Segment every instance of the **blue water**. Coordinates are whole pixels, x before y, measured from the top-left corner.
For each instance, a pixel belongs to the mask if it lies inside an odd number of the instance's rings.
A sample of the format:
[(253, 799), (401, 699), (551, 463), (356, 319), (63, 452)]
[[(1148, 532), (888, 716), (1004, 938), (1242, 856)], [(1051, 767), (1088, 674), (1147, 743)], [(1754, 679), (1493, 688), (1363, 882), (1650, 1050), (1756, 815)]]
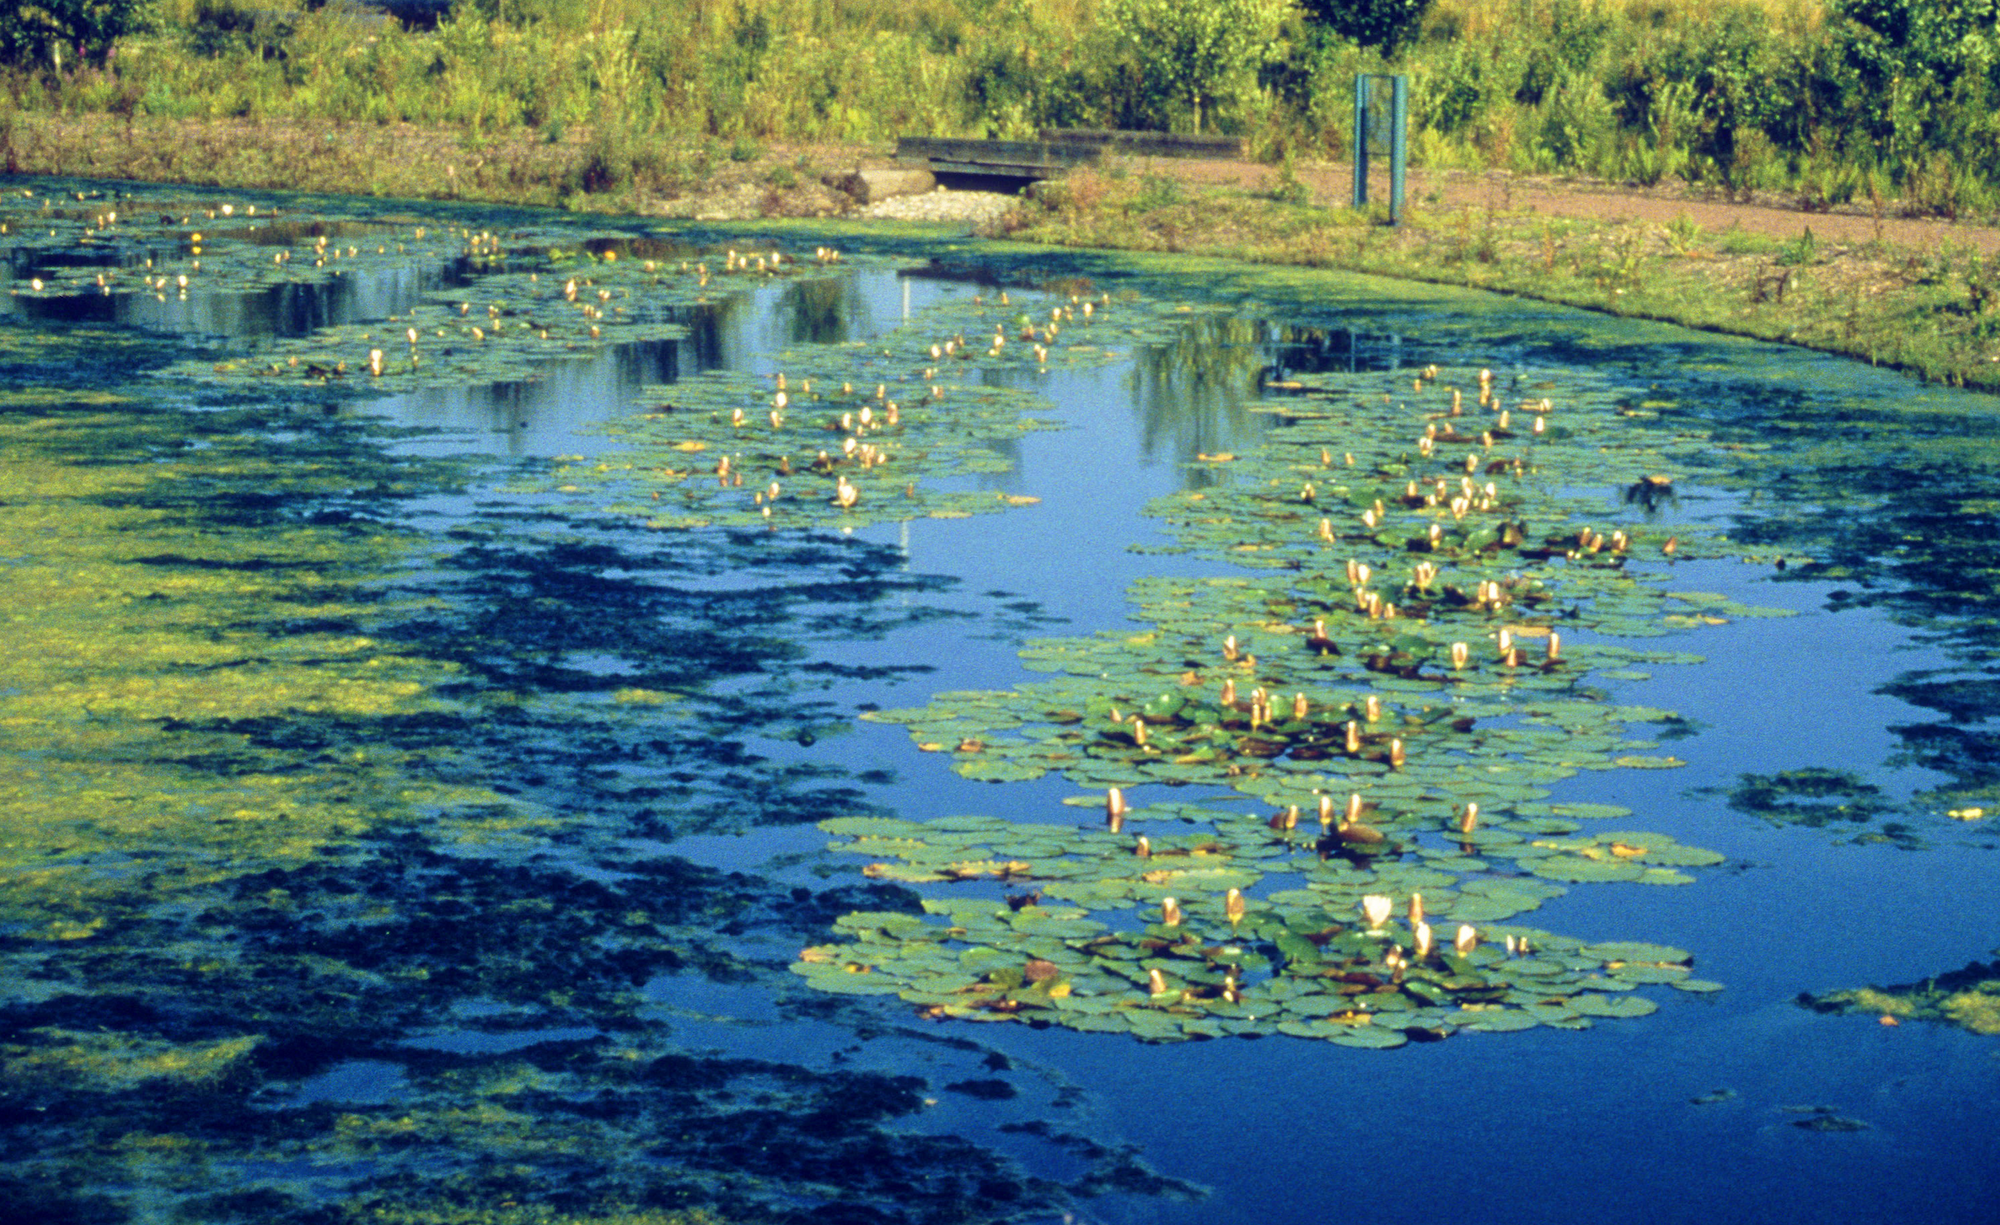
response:
[[(1897, 726), (1924, 716), (1877, 688), (1908, 670), (1944, 664), (1939, 648), (1876, 610), (1827, 611), (1832, 584), (1792, 583), (1735, 563), (1692, 563), (1677, 585), (1798, 610), (1793, 619), (1740, 621), (1667, 642), (1709, 660), (1616, 685), (1617, 699), (1679, 711), (1702, 730), (1669, 746), (1685, 769), (1588, 774), (1560, 785), (1557, 798), (1609, 800), (1635, 810), (1628, 822), (1728, 856), (1689, 887), (1578, 886), (1525, 921), (1584, 939), (1646, 938), (1696, 951), (1696, 974), (1728, 984), (1718, 995), (1650, 989), (1660, 1012), (1583, 1031), (1474, 1035), (1379, 1054), (1283, 1038), (1162, 1045), (1023, 1025), (944, 1026), (1010, 1056), (1020, 1098), (990, 1102), (937, 1087), (979, 1073), (964, 1053), (911, 1039), (906, 1006), (874, 1001), (886, 1028), (858, 1039), (847, 1026), (797, 1018), (767, 988), (665, 974), (645, 986), (641, 1016), (694, 1049), (826, 1060), (931, 1078), (936, 1106), (903, 1126), (978, 1137), (1062, 1177), (1065, 1158), (996, 1131), (1009, 1122), (1048, 1117), (1109, 1144), (1133, 1144), (1156, 1170), (1209, 1188), (1199, 1202), (1112, 1196), (1079, 1207), (1086, 1222), (1366, 1222), (1874, 1222), (1990, 1220), (1999, 1139), (2000, 1040), (1935, 1026), (1816, 1015), (1792, 1002), (1798, 992), (1917, 979), (1992, 954), (2000, 888), (1980, 829), (1931, 829), (1929, 850), (1843, 843), (1822, 830), (1766, 825), (1701, 792), (1754, 773), (1813, 766), (1853, 767), (1898, 796), (1942, 781), (1922, 767), (1893, 765)], [(957, 580), (938, 600), (969, 615), (814, 650), (846, 664), (922, 661), (930, 670), (890, 681), (836, 680), (820, 696), (842, 709), (923, 704), (935, 692), (1030, 682), (1014, 652), (1028, 636), (1091, 633), (1127, 623), (1126, 585), (1147, 574), (1225, 572), (1213, 564), (1130, 551), (1166, 541), (1144, 504), (1197, 478), (1186, 465), (1196, 451), (1249, 448), (1264, 425), (1247, 384), (1197, 420), (1145, 399), (1156, 390), (1126, 364), (1022, 378), (1057, 407), (1069, 429), (1022, 438), (1011, 470), (988, 487), (1041, 500), (1004, 514), (868, 528), (863, 538), (900, 550), (906, 571)], [(721, 304), (701, 341), (639, 346), (559, 367), (531, 385), (416, 394), (342, 409), (433, 432), (404, 445), (413, 453), (482, 456), (491, 476), (423, 510), (440, 528), (501, 494), (512, 465), (617, 446), (590, 428), (627, 410), (640, 386), (714, 367), (769, 370), (772, 353), (800, 338), (786, 289), (772, 287)], [(888, 772), (863, 788), (872, 804), (915, 819), (975, 811), (1024, 820), (1073, 821), (1061, 780), (1001, 786), (965, 781), (896, 727), (864, 723), (808, 747), (774, 737), (757, 748), (776, 759)], [(1395, 337), (1360, 322), (1347, 347), (1371, 363), (1528, 364), (1559, 381), (1563, 373), (1524, 338), (1548, 307), (1415, 317), (1393, 282), (1342, 283), (1358, 317), (1397, 317)], [(807, 825), (659, 842), (659, 853), (826, 887), (821, 833)], [(931, 300), (974, 290), (932, 277), (872, 271), (851, 276), (834, 340), (879, 334)], [(359, 1055), (305, 1081), (277, 1107), (394, 1101), (403, 1084), (398, 1064)], [(117, 323), (203, 335), (262, 335), (285, 330), (282, 311), (213, 302), (182, 311), (138, 309)], [(384, 314), (445, 273), (417, 269), (394, 284), (348, 283), (347, 297), (298, 317), (324, 322)], [(407, 1045), (448, 1054), (496, 1052), (591, 1031), (533, 1029), (497, 1038), (470, 1028), (413, 1036)], [(1799, 356), (1819, 392), (1868, 400), (1905, 394), (1896, 377)], [(1652, 367), (1642, 347), (1618, 342), (1634, 388), (1680, 376), (1708, 340), (1678, 333)], [(1741, 508), (1730, 492), (1686, 490), (1683, 514), (1721, 517)], [(1795, 1125), (1828, 1115), (1865, 1122), (1863, 1131), (1816, 1131)], [(1719, 360), (1741, 356), (1738, 341), (1714, 341)], [(1252, 313), (1267, 336), (1286, 319)]]

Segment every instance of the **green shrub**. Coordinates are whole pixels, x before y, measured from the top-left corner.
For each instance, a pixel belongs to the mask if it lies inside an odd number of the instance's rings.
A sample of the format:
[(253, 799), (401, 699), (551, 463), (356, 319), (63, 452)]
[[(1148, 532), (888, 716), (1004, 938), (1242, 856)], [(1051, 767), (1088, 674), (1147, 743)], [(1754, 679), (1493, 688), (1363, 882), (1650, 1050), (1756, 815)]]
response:
[(1310, 20), (1363, 47), (1377, 48), (1390, 55), (1416, 35), (1433, 0), (1299, 0), (1300, 7)]
[(0, 60), (12, 65), (42, 67), (59, 73), (72, 66), (79, 55), (85, 63), (102, 64), (116, 40), (144, 29), (148, 0), (0, 0)]
[(1207, 0), (1193, 5), (1182, 0), (1105, 0), (1101, 19), (1135, 66), (1140, 105), (1156, 127), (1175, 128), (1183, 115), (1196, 133), (1210, 126), (1217, 110), (1227, 110), (1255, 79), (1255, 56), (1271, 43), (1281, 14), (1280, 0)]
[(1550, 90), (1542, 107), (1537, 143), (1552, 161), (1552, 168), (1594, 169), (1610, 165), (1616, 118), (1611, 104), (1596, 80), (1573, 70), (1562, 77)]

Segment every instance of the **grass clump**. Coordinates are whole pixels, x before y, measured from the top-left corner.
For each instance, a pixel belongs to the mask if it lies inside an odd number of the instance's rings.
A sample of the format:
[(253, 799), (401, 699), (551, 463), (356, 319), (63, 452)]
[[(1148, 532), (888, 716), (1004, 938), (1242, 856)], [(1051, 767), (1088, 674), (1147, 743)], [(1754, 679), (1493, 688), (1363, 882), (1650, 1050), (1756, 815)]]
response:
[(1332, 268), (1488, 289), (1846, 354), (1959, 386), (2000, 386), (2000, 271), (1974, 251), (1948, 247), (1926, 252), (1822, 241), (1807, 227), (1783, 241), (1735, 227), (1712, 233), (1681, 216), (1663, 226), (1631, 221), (1561, 220), (1503, 207), (1411, 208), (1402, 226), (1387, 228), (1378, 213), (1342, 208), (1311, 208), (1272, 199), (1273, 192), (1224, 187), (1187, 190), (1174, 199), (1147, 187), (1147, 179), (1112, 179), (1093, 170), (1047, 186), (1008, 224), (1016, 238), (1062, 245), (1197, 253), (1256, 262)]

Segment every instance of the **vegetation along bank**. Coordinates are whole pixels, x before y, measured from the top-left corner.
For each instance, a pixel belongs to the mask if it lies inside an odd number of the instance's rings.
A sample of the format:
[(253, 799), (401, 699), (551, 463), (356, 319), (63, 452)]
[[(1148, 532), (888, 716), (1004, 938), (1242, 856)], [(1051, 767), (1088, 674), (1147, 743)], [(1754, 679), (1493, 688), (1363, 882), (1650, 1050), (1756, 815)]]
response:
[[(1166, 0), (605, 0), (586, 6), (546, 0), (395, 0), (388, 11), (299, 0), (60, 0), (37, 7), (0, 3), (0, 157), (9, 171), (470, 199), (707, 217), (836, 214), (852, 204), (821, 182), (886, 151), (900, 132), (1014, 138), (1051, 126), (1149, 128), (1239, 134), (1259, 163), (1220, 177), (1171, 163), (1118, 162), (1045, 189), (1002, 227), (1022, 240), (1224, 254), (1468, 284), (1827, 348), (1963, 384), (2000, 385), (2000, 280), (1993, 272), (2000, 191), (2000, 0), (1725, 0), (1700, 7), (1677, 0), (1219, 0), (1193, 7)], [(1340, 207), (1355, 75), (1374, 70), (1409, 74), (1415, 187), (1404, 227)], [(1524, 208), (1511, 184), (1554, 181), (1653, 194), (1621, 216), (1548, 202)], [(1702, 222), (1674, 194), (1691, 202), (1783, 205), (1784, 221)], [(1955, 221), (1947, 241), (1901, 242), (1889, 224), (1907, 216)]]

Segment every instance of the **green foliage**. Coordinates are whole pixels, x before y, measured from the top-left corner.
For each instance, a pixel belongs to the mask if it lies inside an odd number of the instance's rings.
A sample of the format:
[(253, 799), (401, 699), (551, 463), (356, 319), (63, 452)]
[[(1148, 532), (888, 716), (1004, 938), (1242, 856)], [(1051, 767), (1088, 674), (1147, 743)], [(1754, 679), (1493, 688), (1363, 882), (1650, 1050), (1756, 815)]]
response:
[(228, 55), (239, 55), (263, 60), (279, 56), (297, 28), (300, 12), (277, 5), (254, 4), (239, 0), (192, 0), (179, 18), (187, 47), (198, 54), (213, 58)]
[(1917, 0), (1839, 0), (1835, 7), (1839, 16), (1861, 29), (1844, 44), (1849, 60), (1875, 81), (1885, 84), (1898, 78), (1930, 77), (1947, 88), (1963, 75), (1987, 76), (2000, 67), (2000, 4), (1993, 0), (1955, 0), (1947, 5)]
[(1281, 10), (1276, 0), (1215, 0), (1211, 3), (1186, 4), (1176, 0), (1107, 0), (1102, 16), (1107, 29), (1136, 63), (1140, 107), (1158, 126), (1171, 127), (1183, 114), (1191, 116), (1191, 128), (1199, 133), (1214, 116), (1215, 106), (1235, 101), (1253, 77), (1254, 58), (1273, 37)]
[(15, 65), (44, 67), (57, 72), (74, 66), (78, 57), (89, 63), (102, 63), (117, 40), (144, 28), (146, 0), (0, 0), (0, 61)]
[(1434, 0), (1300, 0), (1300, 5), (1309, 19), (1362, 46), (1381, 49), (1385, 54), (1392, 53), (1417, 33)]
[[(1707, 6), (1621, 6), (1597, 0), (1306, 0), (1224, 0), (1197, 6), (1166, 0), (910, 0), (882, 0), (603, 1), (587, 6), (544, 0), (466, 0), (430, 29), (357, 25), (353, 8), (288, 0), (160, 0), (166, 38), (109, 49), (149, 9), (148, 0), (0, 0), (0, 57), (54, 75), (55, 89), (17, 91), (19, 106), (82, 114), (448, 125), (473, 134), (468, 149), (521, 134), (572, 134), (615, 122), (633, 147), (714, 139), (728, 156), (791, 140), (879, 141), (911, 131), (1027, 139), (1049, 126), (1223, 130), (1250, 135), (1261, 157), (1337, 152), (1346, 145), (1354, 76), (1388, 69), (1411, 75), (1413, 146), (1423, 164), (1587, 174), (1651, 184), (1679, 177), (1732, 191), (1792, 189), (1812, 208), (1882, 193), (1887, 206), (1922, 215), (1975, 216), (1994, 208), (2000, 158), (2000, 1), (1840, 0), (1826, 10), (1730, 0)], [(616, 157), (581, 176), (623, 188), (646, 177), (619, 173)], [(560, 170), (535, 176), (553, 192), (573, 186)], [(108, 67), (81, 74), (74, 47)]]

